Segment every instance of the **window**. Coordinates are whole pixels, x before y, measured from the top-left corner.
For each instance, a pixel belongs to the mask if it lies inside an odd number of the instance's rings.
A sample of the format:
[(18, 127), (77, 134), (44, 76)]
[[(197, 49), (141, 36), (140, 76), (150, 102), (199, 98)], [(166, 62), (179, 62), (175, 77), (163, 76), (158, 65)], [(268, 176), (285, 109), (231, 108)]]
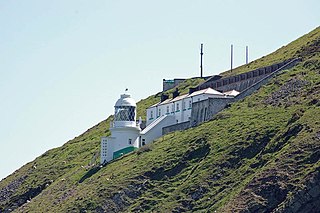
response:
[(176, 111), (179, 111), (179, 103), (177, 103), (176, 106)]
[(153, 111), (150, 111), (150, 118), (153, 118)]
[(129, 139), (128, 142), (130, 144), (132, 144), (132, 139)]
[(167, 107), (167, 113), (169, 113), (169, 104)]
[(158, 111), (158, 116), (161, 116), (161, 108), (159, 108)]
[(115, 113), (114, 120), (117, 121), (134, 121), (135, 119), (135, 111), (136, 111), (135, 107), (131, 106), (116, 106), (115, 109)]
[(174, 113), (174, 104), (172, 104), (172, 107), (171, 112)]
[(189, 104), (189, 108), (192, 108), (192, 101), (190, 99)]
[(186, 109), (185, 105), (186, 105), (184, 100), (183, 102), (182, 100), (182, 109), (185, 110)]
[(145, 139), (142, 139), (142, 144), (144, 147), (145, 143)]

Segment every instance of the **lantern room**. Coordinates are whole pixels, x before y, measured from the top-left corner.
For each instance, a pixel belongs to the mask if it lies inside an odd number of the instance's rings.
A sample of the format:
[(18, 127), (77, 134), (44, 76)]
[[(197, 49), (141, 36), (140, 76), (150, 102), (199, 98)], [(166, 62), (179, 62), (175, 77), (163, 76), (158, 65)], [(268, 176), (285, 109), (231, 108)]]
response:
[(136, 127), (136, 103), (134, 99), (130, 97), (132, 96), (131, 95), (127, 93), (123, 94), (122, 94), (115, 104), (114, 123), (114, 127)]

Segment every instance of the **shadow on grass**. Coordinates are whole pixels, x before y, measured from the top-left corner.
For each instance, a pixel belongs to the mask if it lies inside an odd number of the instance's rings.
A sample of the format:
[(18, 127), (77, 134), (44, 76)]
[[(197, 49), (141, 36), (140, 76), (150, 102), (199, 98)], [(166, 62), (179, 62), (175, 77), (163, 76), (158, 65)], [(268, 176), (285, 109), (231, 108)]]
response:
[(79, 181), (79, 183), (81, 183), (87, 179), (88, 178), (89, 178), (98, 172), (101, 168), (102, 167), (98, 166), (92, 168), (82, 177), (81, 178)]

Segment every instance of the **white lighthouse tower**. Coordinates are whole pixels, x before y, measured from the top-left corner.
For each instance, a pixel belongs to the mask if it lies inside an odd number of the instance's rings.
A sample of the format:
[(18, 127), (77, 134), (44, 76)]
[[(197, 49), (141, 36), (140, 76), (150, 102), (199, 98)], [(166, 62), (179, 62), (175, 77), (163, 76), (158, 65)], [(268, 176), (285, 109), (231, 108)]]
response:
[(101, 163), (105, 163), (109, 161), (117, 158), (138, 148), (139, 148), (139, 135), (141, 130), (139, 125), (136, 121), (136, 103), (134, 99), (127, 93), (120, 96), (115, 105), (114, 121), (110, 125), (111, 136), (107, 137), (102, 137), (101, 142)]

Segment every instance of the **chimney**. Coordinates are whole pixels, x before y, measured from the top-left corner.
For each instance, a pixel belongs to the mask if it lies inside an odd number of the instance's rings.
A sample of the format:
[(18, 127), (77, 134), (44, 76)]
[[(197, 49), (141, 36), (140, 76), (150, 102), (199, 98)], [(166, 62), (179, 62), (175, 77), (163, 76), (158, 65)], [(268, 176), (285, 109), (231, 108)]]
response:
[(179, 96), (180, 94), (177, 88), (176, 89), (173, 93), (173, 98), (175, 98)]
[(162, 93), (161, 96), (161, 102), (162, 102), (168, 99), (169, 97), (169, 95)]

